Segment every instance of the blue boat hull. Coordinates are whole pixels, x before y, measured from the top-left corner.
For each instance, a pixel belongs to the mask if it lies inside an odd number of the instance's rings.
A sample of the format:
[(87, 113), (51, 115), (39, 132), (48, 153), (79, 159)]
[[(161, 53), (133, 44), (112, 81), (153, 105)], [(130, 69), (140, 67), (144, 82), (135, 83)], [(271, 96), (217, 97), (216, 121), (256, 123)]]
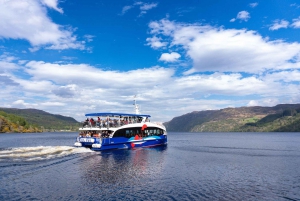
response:
[(130, 149), (142, 147), (151, 147), (165, 145), (167, 144), (167, 135), (162, 135), (160, 136), (152, 136), (140, 138), (131, 137), (131, 138), (120, 137), (110, 138), (82, 138), (76, 139), (81, 143), (83, 147), (88, 147), (95, 151), (109, 150), (114, 149)]

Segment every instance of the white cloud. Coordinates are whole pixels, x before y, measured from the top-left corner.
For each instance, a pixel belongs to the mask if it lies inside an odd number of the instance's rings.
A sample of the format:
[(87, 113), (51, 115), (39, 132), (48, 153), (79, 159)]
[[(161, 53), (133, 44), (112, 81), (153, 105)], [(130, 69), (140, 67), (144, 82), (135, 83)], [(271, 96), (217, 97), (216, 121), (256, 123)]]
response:
[(175, 62), (182, 56), (178, 53), (176, 52), (173, 52), (169, 53), (163, 53), (160, 58), (159, 60), (161, 61), (170, 62)]
[(300, 71), (298, 70), (293, 70), (291, 71), (285, 71), (270, 73), (266, 74), (264, 79), (268, 81), (269, 82), (279, 82), (277, 81), (284, 82), (300, 82)]
[(145, 40), (149, 43), (146, 44), (150, 46), (154, 49), (156, 49), (161, 48), (167, 46), (168, 43), (166, 42), (161, 42), (162, 38), (154, 36), (152, 38), (148, 38)]
[(229, 21), (231, 22), (235, 22), (236, 20), (237, 19), (233, 18)]
[(132, 8), (134, 7), (132, 6), (124, 6), (122, 9), (121, 15), (123, 15)]
[(11, 104), (15, 107), (22, 108), (33, 108), (37, 106), (37, 104), (34, 104), (28, 103), (21, 99), (15, 101)]
[(14, 81), (20, 85), (20, 88), (28, 92), (35, 93), (40, 93), (40, 95), (49, 93), (51, 89), (52, 89), (55, 87), (53, 83), (51, 81), (45, 80), (29, 80), (17, 78), (15, 78)]
[(3, 54), (1, 55), (0, 56), (0, 73), (9, 72), (14, 71), (12, 70), (17, 70), (19, 67), (20, 66), (12, 61), (19, 59), (13, 56), (11, 56), (8, 54)]
[(123, 15), (128, 12), (128, 11), (136, 6), (139, 6), (140, 12), (139, 17), (145, 14), (150, 10), (156, 7), (157, 7), (158, 4), (156, 3), (148, 3), (140, 2), (136, 2), (132, 5), (128, 5), (123, 7), (122, 10), (121, 15)]
[(11, 77), (10, 75), (2, 74), (0, 74), (0, 85), (2, 86), (2, 90), (7, 87), (10, 86), (19, 86), (19, 84), (14, 81)]
[(12, 1), (0, 1), (0, 7), (2, 8), (0, 14), (0, 37), (10, 39), (23, 39), (29, 41), (33, 47), (30, 51), (36, 51), (41, 47), (45, 47), (51, 49), (85, 49), (84, 44), (78, 42), (76, 36), (73, 35), (73, 33), (62, 26), (54, 23), (47, 15), (46, 6), (50, 8), (54, 9), (62, 13), (62, 9), (57, 7), (57, 0), (42, 0), (42, 5), (39, 0), (29, 0), (25, 1), (21, 0), (14, 0)]
[(186, 55), (193, 60), (193, 68), (187, 73), (198, 72), (216, 72), (239, 72), (256, 73), (263, 72), (267, 70), (294, 69), (300, 67), (300, 62), (299, 58), (300, 52), (300, 44), (296, 42), (292, 43), (288, 43), (281, 40), (271, 41), (264, 38), (256, 32), (252, 31), (233, 29), (227, 29), (191, 24), (176, 23), (165, 19), (150, 23), (151, 33), (155, 35), (162, 35), (171, 41), (169, 48), (182, 48), (186, 51)]
[(65, 106), (66, 104), (65, 103), (57, 102), (44, 102), (40, 104), (43, 106), (48, 106), (46, 107), (51, 106)]
[[(250, 104), (254, 101), (263, 104), (273, 104), (283, 98), (291, 100), (296, 98), (300, 91), (299, 87), (293, 83), (299, 81), (300, 74), (299, 70), (290, 70), (258, 75), (251, 75), (245, 76), (241, 73), (221, 73), (186, 75), (176, 77), (174, 69), (166, 68), (155, 66), (151, 68), (139, 69), (121, 72), (101, 69), (85, 64), (57, 64), (40, 61), (30, 61), (24, 64), (25, 72), (21, 71), (16, 72), (17, 76), (7, 76), (3, 75), (3, 80), (12, 83), (16, 83), (0, 91), (0, 104), (4, 106), (10, 105), (14, 107), (25, 108), (34, 108), (41, 109), (56, 114), (61, 114), (74, 117), (81, 121), (85, 113), (99, 111), (126, 112), (133, 112), (132, 102), (133, 96), (136, 94), (143, 113), (149, 113), (155, 118), (151, 120), (168, 121), (173, 117), (189, 112), (204, 109), (218, 109), (230, 106), (237, 106)], [(6, 59), (8, 63), (21, 63), (15, 58)], [(213, 99), (216, 96), (223, 96), (222, 100)], [(191, 28), (188, 34), (191, 36), (194, 32)], [(22, 73), (26, 76), (22, 79)], [(14, 97), (23, 97), (18, 99)]]
[(289, 5), (292, 7), (300, 8), (300, 5), (298, 4), (294, 3)]
[(253, 106), (274, 106), (278, 104), (280, 104), (280, 100), (279, 100), (276, 98), (269, 98), (265, 99), (255, 100), (250, 100), (248, 104), (246, 105), (250, 107)]
[(240, 11), (237, 15), (236, 19), (238, 19), (242, 21), (248, 21), (249, 18), (250, 20), (250, 16), (249, 12), (245, 11)]
[(71, 84), (71, 85), (57, 87), (57, 88), (52, 90), (51, 92), (58, 96), (62, 97), (63, 98), (71, 98), (77, 95), (76, 93), (77, 89), (76, 90), (77, 86), (75, 84)]
[(150, 4), (144, 3), (146, 4), (142, 4), (140, 7), (140, 11), (141, 10), (140, 16), (146, 14), (148, 10), (150, 10), (156, 7), (157, 7), (158, 4), (156, 3), (148, 3)]
[(125, 88), (132, 88), (132, 77), (136, 78), (135, 83), (138, 87), (140, 82), (142, 83), (146, 81), (150, 84), (159, 83), (171, 74), (174, 74), (172, 69), (167, 70), (160, 67), (153, 67), (149, 69), (142, 69), (134, 70), (123, 73), (116, 71), (106, 71), (99, 69), (93, 67), (85, 64), (57, 64), (47, 63), (39, 61), (31, 61), (26, 64), (26, 73), (32, 76), (33, 80), (50, 80), (55, 83), (63, 86), (68, 85), (72, 83), (82, 86), (95, 88), (99, 87), (101, 88), (105, 87), (110, 88), (118, 87)]
[(92, 42), (94, 37), (96, 36), (90, 35), (86, 34), (88, 35), (84, 35), (84, 39), (85, 38), (87, 42)]
[(296, 19), (293, 19), (293, 23), (290, 25), (294, 28), (300, 28), (300, 17)]
[(283, 28), (287, 28), (289, 24), (289, 22), (285, 20), (275, 20), (272, 26), (270, 26), (269, 30), (277, 30)]
[(61, 13), (63, 13), (63, 10), (60, 8), (58, 8), (58, 4), (57, 0), (41, 0), (42, 2), (43, 3), (50, 8), (51, 8)]
[(146, 3), (142, 5), (141, 4), (140, 9), (143, 11), (147, 11), (153, 8), (157, 7), (158, 4), (156, 3), (150, 3), (148, 4)]
[(253, 8), (259, 5), (258, 4), (257, 2), (253, 3), (250, 3), (249, 6)]

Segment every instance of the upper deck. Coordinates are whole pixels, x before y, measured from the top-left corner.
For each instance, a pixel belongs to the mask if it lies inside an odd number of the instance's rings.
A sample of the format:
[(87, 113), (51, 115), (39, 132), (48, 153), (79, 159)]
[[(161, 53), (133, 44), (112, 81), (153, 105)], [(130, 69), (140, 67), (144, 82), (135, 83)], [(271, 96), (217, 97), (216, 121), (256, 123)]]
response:
[(150, 122), (150, 115), (142, 114), (137, 114), (117, 113), (90, 113), (85, 115), (88, 118), (83, 122), (83, 126), (78, 130), (108, 130), (106, 129), (114, 130), (122, 126), (132, 124), (136, 124), (141, 123)]

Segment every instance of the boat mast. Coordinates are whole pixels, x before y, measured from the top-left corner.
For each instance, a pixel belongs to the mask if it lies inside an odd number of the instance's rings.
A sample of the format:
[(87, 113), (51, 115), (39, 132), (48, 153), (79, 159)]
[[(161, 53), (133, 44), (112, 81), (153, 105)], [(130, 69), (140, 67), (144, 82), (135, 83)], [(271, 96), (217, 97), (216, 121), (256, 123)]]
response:
[(136, 114), (140, 114), (139, 106), (140, 105), (136, 104), (136, 96), (134, 96), (134, 104), (133, 104), (135, 108), (135, 112)]

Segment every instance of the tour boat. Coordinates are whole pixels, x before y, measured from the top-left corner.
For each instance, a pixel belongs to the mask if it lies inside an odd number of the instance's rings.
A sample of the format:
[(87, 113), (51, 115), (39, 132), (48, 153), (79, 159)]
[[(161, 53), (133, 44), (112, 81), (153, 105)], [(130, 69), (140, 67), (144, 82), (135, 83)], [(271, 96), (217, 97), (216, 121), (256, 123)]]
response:
[(162, 123), (154, 122), (150, 122), (150, 115), (146, 114), (140, 114), (138, 105), (134, 99), (135, 114), (119, 113), (90, 113), (85, 115), (87, 118), (83, 125), (79, 130), (79, 135), (76, 139), (75, 146), (80, 147), (88, 147), (96, 151), (106, 150), (113, 149), (130, 149), (140, 147), (149, 147), (163, 145), (167, 145), (167, 132), (165, 127)]

